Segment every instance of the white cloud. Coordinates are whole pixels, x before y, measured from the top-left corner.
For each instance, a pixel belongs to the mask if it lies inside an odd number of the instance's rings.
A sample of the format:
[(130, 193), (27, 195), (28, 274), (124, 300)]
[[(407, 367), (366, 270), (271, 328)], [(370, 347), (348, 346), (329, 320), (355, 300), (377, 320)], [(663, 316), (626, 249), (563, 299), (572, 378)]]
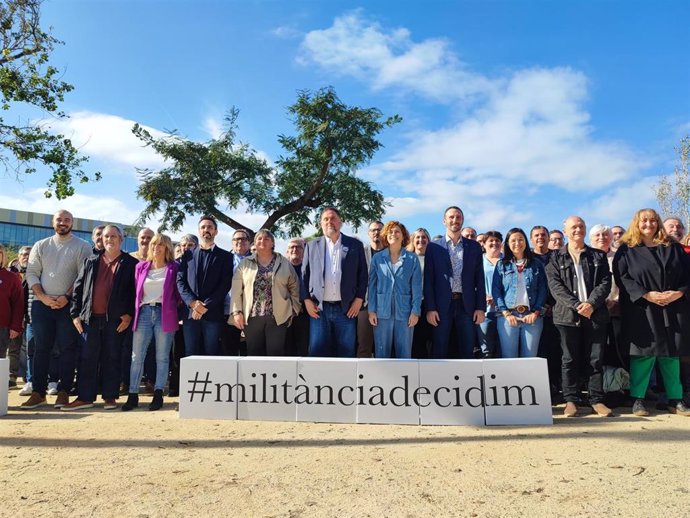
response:
[(657, 208), (657, 202), (652, 188), (658, 181), (658, 177), (650, 176), (641, 179), (634, 183), (610, 188), (603, 194), (598, 196), (589, 203), (584, 204), (581, 208), (581, 213), (586, 215), (587, 222), (590, 227), (598, 223), (603, 223), (610, 226), (619, 225), (627, 227), (634, 213), (641, 208), (650, 207)]
[(204, 119), (203, 126), (204, 129), (211, 139), (218, 139), (224, 132), (223, 120), (213, 116), (208, 116)]
[(270, 31), (272, 35), (281, 39), (293, 39), (301, 37), (304, 34), (295, 27), (296, 26), (290, 25), (285, 25), (274, 28)]
[[(71, 139), (73, 144), (94, 159), (119, 166), (124, 166), (131, 169), (138, 168), (161, 168), (164, 164), (163, 159), (151, 148), (145, 146), (132, 132), (135, 121), (115, 115), (85, 111), (69, 113), (69, 118), (50, 122), (51, 129), (62, 134)], [(156, 138), (164, 136), (163, 132), (147, 126), (142, 126)]]

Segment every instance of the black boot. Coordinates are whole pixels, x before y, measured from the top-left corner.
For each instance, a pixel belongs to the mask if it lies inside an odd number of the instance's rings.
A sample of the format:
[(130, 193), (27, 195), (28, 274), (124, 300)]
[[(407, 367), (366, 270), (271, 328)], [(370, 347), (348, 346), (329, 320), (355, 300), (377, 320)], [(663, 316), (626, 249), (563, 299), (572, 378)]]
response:
[(149, 406), (149, 410), (153, 411), (161, 409), (163, 404), (163, 391), (157, 388), (154, 392), (153, 398)]
[(133, 410), (133, 409), (138, 407), (139, 400), (138, 398), (138, 394), (136, 393), (129, 393), (128, 398), (126, 402), (122, 407), (122, 411), (128, 411)]

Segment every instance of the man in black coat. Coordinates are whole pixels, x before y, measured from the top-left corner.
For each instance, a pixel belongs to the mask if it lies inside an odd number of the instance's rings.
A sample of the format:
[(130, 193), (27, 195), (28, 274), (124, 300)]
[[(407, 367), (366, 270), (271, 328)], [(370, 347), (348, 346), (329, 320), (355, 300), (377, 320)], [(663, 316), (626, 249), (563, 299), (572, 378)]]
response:
[(554, 251), (546, 269), (549, 288), (554, 299), (553, 320), (561, 335), (562, 359), (562, 378), (563, 396), (566, 402), (564, 414), (567, 418), (577, 416), (578, 384), (578, 364), (581, 358), (588, 359), (584, 371), (588, 379), (589, 402), (594, 412), (603, 417), (611, 416), (612, 412), (603, 402), (603, 354), (607, 336), (607, 325), (609, 318), (606, 302), (611, 286), (611, 274), (607, 258), (605, 253), (585, 245), (586, 227), (584, 220), (577, 216), (569, 216), (564, 223), (564, 230), (569, 242), (560, 249)]

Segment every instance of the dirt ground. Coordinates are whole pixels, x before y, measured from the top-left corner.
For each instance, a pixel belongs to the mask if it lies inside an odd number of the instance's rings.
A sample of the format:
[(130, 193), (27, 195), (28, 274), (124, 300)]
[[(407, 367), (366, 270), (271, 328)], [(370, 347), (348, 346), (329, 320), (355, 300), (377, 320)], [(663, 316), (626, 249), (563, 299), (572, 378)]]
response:
[(66, 413), (46, 406), (31, 412), (16, 410), (24, 399), (12, 390), (9, 397), (10, 413), (0, 419), (0, 480), (3, 490), (1, 516), (125, 516), (130, 517), (195, 516), (284, 517), (329, 516), (418, 517), (582, 516), (671, 517), (690, 516), (690, 418), (660, 413), (644, 419), (632, 416), (627, 409), (615, 418), (583, 417), (565, 420), (556, 407), (554, 426), (510, 427), (442, 427), (322, 424), (279, 422), (179, 420), (176, 410), (177, 399), (167, 399), (163, 411), (151, 412), (146, 409), (150, 397), (142, 396), (143, 407), (131, 412), (103, 411), (100, 405), (90, 410)]

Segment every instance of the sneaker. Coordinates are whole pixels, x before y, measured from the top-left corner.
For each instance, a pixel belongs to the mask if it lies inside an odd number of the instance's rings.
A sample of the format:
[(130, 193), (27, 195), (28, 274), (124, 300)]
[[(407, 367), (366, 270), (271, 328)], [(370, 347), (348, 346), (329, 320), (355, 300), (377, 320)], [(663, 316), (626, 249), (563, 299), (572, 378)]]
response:
[(649, 412), (646, 407), (643, 399), (636, 399), (633, 405), (632, 410), (633, 415), (642, 417), (643, 416), (648, 416)]
[(32, 392), (30, 398), (22, 404), (20, 405), (20, 409), (25, 410), (34, 409), (38, 407), (46, 404), (46, 400), (45, 396), (41, 396), (38, 392)]
[(26, 382), (18, 394), (21, 396), (29, 396), (32, 394), (33, 390), (32, 382)]
[(56, 382), (49, 382), (48, 384), (48, 388), (46, 392), (47, 395), (57, 395), (58, 393), (58, 383)]
[(55, 402), (54, 404), (54, 408), (59, 409), (69, 404), (69, 396), (66, 391), (61, 391), (57, 393), (57, 397)]
[(105, 399), (103, 409), (106, 410), (113, 410), (118, 408), (117, 400), (113, 399)]
[(690, 416), (690, 408), (681, 400), (676, 401), (669, 401), (668, 410), (670, 413), (679, 415), (684, 416)]
[(62, 411), (70, 411), (91, 408), (94, 406), (92, 402), (83, 401), (78, 399), (76, 399), (70, 403), (66, 404), (59, 409)]

